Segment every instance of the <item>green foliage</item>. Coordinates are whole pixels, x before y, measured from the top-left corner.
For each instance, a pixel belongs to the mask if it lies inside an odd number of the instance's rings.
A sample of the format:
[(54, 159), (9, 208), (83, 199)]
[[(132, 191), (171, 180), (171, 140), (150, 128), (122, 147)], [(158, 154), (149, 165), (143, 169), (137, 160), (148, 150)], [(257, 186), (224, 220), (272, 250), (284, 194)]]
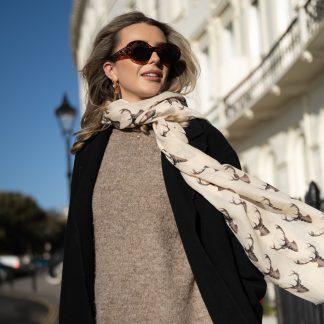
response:
[(263, 313), (265, 316), (269, 316), (273, 315), (274, 310), (273, 309), (269, 303), (265, 303), (261, 306), (263, 306)]
[(274, 314), (274, 309), (271, 304), (272, 304), (269, 299), (269, 297), (267, 293), (262, 302), (263, 311), (263, 315), (268, 316), (270, 316)]
[(56, 212), (57, 211), (48, 211), (46, 217), (47, 217), (46, 221), (47, 241), (51, 243), (52, 247), (53, 252), (54, 251), (59, 248), (63, 246), (65, 228), (66, 224), (66, 220), (63, 218), (61, 214)]
[(0, 192), (0, 254), (15, 254), (17, 255), (27, 253), (42, 253), (45, 242), (49, 242), (53, 241), (59, 244), (56, 240), (61, 240), (60, 244), (62, 244), (64, 228), (64, 223), (58, 215), (52, 212), (47, 213), (38, 206), (34, 199), (21, 193), (9, 192)]

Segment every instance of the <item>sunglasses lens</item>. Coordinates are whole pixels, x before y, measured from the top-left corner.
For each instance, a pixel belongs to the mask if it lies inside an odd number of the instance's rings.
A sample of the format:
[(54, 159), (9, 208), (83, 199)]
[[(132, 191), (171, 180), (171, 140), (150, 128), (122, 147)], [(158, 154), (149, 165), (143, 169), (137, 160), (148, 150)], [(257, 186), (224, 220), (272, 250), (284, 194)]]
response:
[[(146, 42), (142, 41), (135, 41), (130, 45), (128, 54), (131, 58), (133, 60), (138, 63), (145, 64), (150, 58), (153, 52), (153, 50)], [(158, 47), (156, 51), (162, 63), (171, 64), (176, 62), (180, 58), (181, 54), (180, 50), (175, 44), (166, 43)]]
[(131, 53), (132, 58), (138, 61), (148, 61), (152, 53), (152, 52), (147, 46), (145, 43), (137, 42), (139, 43), (136, 43), (132, 46)]
[(168, 43), (160, 47), (159, 51), (158, 49), (158, 54), (162, 62), (169, 64), (174, 63), (179, 59), (181, 54), (179, 48), (176, 46)]

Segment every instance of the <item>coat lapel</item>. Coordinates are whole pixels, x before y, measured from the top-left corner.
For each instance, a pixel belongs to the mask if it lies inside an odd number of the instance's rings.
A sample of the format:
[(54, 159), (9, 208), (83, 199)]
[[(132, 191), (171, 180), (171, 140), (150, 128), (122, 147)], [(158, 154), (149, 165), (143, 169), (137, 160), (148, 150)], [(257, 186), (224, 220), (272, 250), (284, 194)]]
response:
[(195, 119), (191, 120), (187, 128), (185, 129), (187, 138), (188, 138), (188, 142), (193, 146), (199, 149), (204, 152), (206, 151), (207, 147), (206, 133), (203, 128), (201, 124), (202, 123), (196, 122), (199, 120)]
[[(109, 128), (99, 133), (90, 140), (76, 155), (74, 164), (71, 188), (71, 196), (69, 212), (69, 217), (67, 227), (67, 232), (73, 230), (71, 225), (75, 223), (78, 239), (77, 239), (80, 251), (70, 251), (68, 243), (64, 245), (67, 253), (67, 258), (73, 258), (76, 253), (81, 253), (81, 264), (74, 264), (74, 271), (82, 273), (83, 282), (76, 284), (80, 290), (83, 300), (88, 300), (87, 304), (90, 310), (92, 319), (94, 319), (96, 313), (94, 301), (95, 301), (94, 287), (95, 273), (95, 249), (92, 206), (92, 196), (97, 176), (104, 153), (113, 128)], [(69, 290), (70, 281), (74, 280), (73, 276), (70, 272), (65, 283), (65, 291)], [(80, 286), (85, 286), (85, 291), (81, 290)]]

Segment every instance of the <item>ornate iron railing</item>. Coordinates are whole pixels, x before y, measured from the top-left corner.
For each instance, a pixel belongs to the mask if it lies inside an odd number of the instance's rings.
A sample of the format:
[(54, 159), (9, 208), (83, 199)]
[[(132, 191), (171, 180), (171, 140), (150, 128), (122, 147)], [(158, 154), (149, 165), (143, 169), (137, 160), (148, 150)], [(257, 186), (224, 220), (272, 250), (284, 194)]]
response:
[(306, 44), (316, 32), (320, 24), (323, 20), (324, 12), (324, 0), (308, 0), (304, 6), (299, 9), (298, 15), (290, 24), (285, 32), (272, 47), (268, 54), (264, 57), (262, 61), (254, 70), (229, 93), (223, 98), (223, 107), (225, 123), (227, 124), (251, 107), (265, 94), (273, 87), (286, 72), (292, 64), (296, 62), (302, 54)]

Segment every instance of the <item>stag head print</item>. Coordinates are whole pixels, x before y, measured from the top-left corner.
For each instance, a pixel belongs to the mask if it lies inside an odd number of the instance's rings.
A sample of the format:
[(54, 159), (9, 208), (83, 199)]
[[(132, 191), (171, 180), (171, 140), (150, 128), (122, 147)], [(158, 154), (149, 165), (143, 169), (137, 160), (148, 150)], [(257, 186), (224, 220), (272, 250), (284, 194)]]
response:
[(253, 229), (261, 231), (260, 232), (260, 236), (265, 236), (269, 234), (270, 232), (267, 227), (263, 224), (263, 221), (261, 217), (261, 214), (258, 208), (256, 206), (255, 208), (255, 212), (257, 213), (258, 217), (258, 223), (254, 223)]
[(241, 176), (239, 176), (239, 175), (233, 166), (229, 165), (227, 165), (223, 168), (226, 170), (230, 170), (229, 169), (233, 172), (232, 179), (230, 180), (235, 181), (241, 180), (247, 183), (249, 183), (251, 182), (250, 179), (246, 173), (242, 173), (244, 174)]
[(197, 174), (195, 175), (203, 173), (207, 168), (208, 168), (210, 167), (206, 165), (200, 170), (192, 170), (193, 174)]
[(254, 241), (251, 235), (251, 234), (248, 235), (250, 236), (246, 238), (252, 241), (251, 245), (247, 248), (244, 247), (244, 249), (246, 252), (249, 258), (253, 261), (258, 262), (258, 258), (256, 256), (254, 252)]
[(281, 211), (283, 210), (279, 208), (274, 206), (271, 202), (270, 199), (266, 198), (267, 197), (262, 197), (261, 203), (263, 202), (273, 210), (277, 211)]
[(122, 113), (123, 113), (127, 112), (130, 116), (131, 125), (132, 125), (136, 126), (136, 122), (135, 122), (137, 118), (143, 111), (144, 110), (139, 110), (138, 113), (134, 114), (128, 109), (124, 108), (119, 111)]
[(276, 225), (276, 228), (280, 230), (283, 234), (282, 244), (278, 247), (275, 246), (275, 243), (272, 248), (272, 249), (277, 250), (286, 249), (286, 248), (295, 252), (299, 251), (298, 250), (298, 247), (296, 242), (294, 241), (289, 241), (283, 229), (278, 225)]
[(168, 124), (165, 125), (166, 129), (162, 131), (162, 134), (160, 134), (161, 136), (166, 137), (167, 134), (170, 130), (170, 126), (169, 128)]
[(222, 208), (220, 208), (219, 210), (222, 214), (223, 212), (224, 217), (226, 222), (232, 230), (233, 231), (237, 234), (238, 232), (238, 228), (237, 224), (235, 224), (233, 219), (229, 214), (229, 213), (226, 209)]
[(291, 218), (293, 219), (288, 219), (285, 215), (284, 219), (285, 221), (290, 222), (299, 220), (304, 222), (311, 223), (312, 223), (312, 220), (310, 216), (308, 215), (303, 215), (300, 211), (299, 207), (295, 204), (293, 203), (289, 206), (295, 209), (295, 215), (296, 217)]
[(311, 231), (310, 230), (309, 235), (313, 237), (317, 237), (323, 235), (324, 233), (324, 231), (318, 232), (317, 233), (313, 231)]
[(235, 191), (229, 188), (225, 188), (217, 185), (214, 186), (216, 186), (218, 191), (220, 191), (227, 190), (231, 192), (236, 193)]
[(302, 285), (300, 278), (298, 273), (294, 271), (293, 270), (291, 276), (294, 275), (298, 278), (294, 279), (296, 280), (296, 283), (292, 285), (290, 285), (290, 287), (282, 288), (287, 289), (293, 289), (300, 293), (303, 293), (309, 291), (309, 289)]
[(280, 278), (280, 274), (279, 269), (274, 270), (272, 266), (272, 263), (270, 257), (266, 254), (265, 253), (265, 258), (269, 260), (270, 266), (269, 264), (269, 268), (266, 273), (265, 271), (264, 273), (265, 275), (269, 275), (271, 277), (275, 279), (279, 279)]
[(154, 110), (149, 110), (145, 113), (140, 122), (143, 123), (147, 122), (148, 120), (152, 119), (158, 115), (156, 111), (156, 109), (152, 109)]
[(273, 186), (267, 183), (266, 184), (265, 183), (261, 189), (266, 190), (266, 191), (269, 190), (273, 190), (275, 192), (279, 192), (279, 190)]
[(237, 205), (242, 205), (244, 209), (245, 213), (247, 213), (247, 206), (246, 202), (241, 199), (240, 198), (238, 202), (236, 202), (233, 197), (231, 201), (230, 202), (230, 203), (239, 206)]
[(183, 110), (185, 108), (185, 104), (186, 104), (181, 98), (180, 100), (177, 98), (168, 98), (167, 101), (171, 106), (174, 102), (177, 104), (180, 102), (178, 101), (182, 102), (182, 106), (181, 104), (178, 108), (179, 110)]
[(315, 246), (309, 243), (308, 242), (308, 247), (312, 248), (314, 256), (311, 257), (309, 261), (305, 262), (302, 262), (298, 260), (294, 263), (301, 265), (316, 262), (319, 268), (320, 267), (324, 267), (324, 260), (319, 254)]
[(169, 153), (164, 149), (161, 150), (172, 164), (175, 165), (178, 163), (185, 162), (189, 161), (188, 160), (174, 155), (170, 153)]

